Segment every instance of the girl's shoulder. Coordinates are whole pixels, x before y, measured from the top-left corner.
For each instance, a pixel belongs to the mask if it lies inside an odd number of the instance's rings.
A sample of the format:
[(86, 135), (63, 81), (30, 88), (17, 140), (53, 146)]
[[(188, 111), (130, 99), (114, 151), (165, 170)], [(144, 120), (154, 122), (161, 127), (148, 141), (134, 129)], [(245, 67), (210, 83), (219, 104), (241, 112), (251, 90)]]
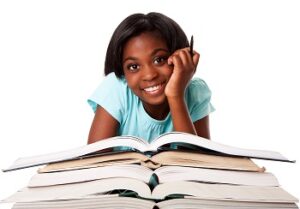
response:
[(193, 78), (190, 82), (188, 88), (187, 86), (186, 95), (186, 100), (188, 108), (190, 112), (191, 117), (193, 121), (194, 122), (206, 116), (215, 110), (215, 109), (211, 103), (211, 92), (207, 84), (203, 79), (199, 78)]
[(127, 84), (121, 77), (121, 79), (117, 77), (114, 73), (110, 73), (101, 80), (97, 87), (93, 92), (91, 96), (88, 98), (88, 102), (94, 111), (96, 111), (98, 105), (102, 106), (103, 107), (107, 110), (110, 108), (115, 107), (115, 109), (120, 108), (124, 108), (124, 104), (126, 106), (127, 101), (126, 98)]
[(108, 87), (108, 88), (112, 87), (116, 88), (117, 87), (123, 88), (127, 87), (127, 83), (125, 79), (123, 78), (119, 78), (114, 74), (116, 73), (111, 73), (105, 76), (100, 84), (100, 86), (104, 87)]
[(197, 94), (201, 94), (201, 95), (205, 94), (209, 94), (210, 96), (211, 92), (211, 91), (209, 87), (206, 82), (202, 79), (198, 77), (194, 77), (190, 82), (187, 88), (188, 95), (189, 94), (193, 94), (191, 95)]

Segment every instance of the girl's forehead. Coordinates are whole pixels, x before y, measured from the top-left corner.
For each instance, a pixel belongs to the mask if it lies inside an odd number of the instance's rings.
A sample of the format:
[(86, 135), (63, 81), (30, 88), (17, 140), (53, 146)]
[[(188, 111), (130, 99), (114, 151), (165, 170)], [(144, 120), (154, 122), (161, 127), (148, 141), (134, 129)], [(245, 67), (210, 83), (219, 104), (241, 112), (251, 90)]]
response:
[(163, 40), (162, 36), (157, 32), (142, 32), (144, 33), (140, 33), (140, 34), (133, 37), (128, 40), (133, 39), (144, 39), (159, 40), (159, 41)]
[(150, 57), (157, 53), (157, 52), (162, 50), (168, 52), (167, 44), (166, 43), (161, 37), (157, 36), (153, 36), (153, 35), (149, 33), (144, 33), (146, 34), (141, 34), (138, 36), (134, 37), (127, 42), (124, 47), (123, 52), (123, 62), (129, 57), (133, 58)]
[(124, 44), (124, 51), (129, 48), (137, 48), (141, 47), (143, 48), (147, 47), (151, 47), (159, 45), (161, 47), (167, 47), (167, 44), (164, 38), (157, 32), (144, 32), (132, 37)]

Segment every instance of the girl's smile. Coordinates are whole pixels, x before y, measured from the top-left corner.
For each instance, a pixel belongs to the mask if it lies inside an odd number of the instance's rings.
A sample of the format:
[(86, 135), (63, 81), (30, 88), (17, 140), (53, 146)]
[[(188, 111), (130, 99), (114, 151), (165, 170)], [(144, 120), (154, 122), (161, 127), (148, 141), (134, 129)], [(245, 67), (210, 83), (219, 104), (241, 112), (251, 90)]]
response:
[[(167, 83), (173, 72), (172, 67), (168, 65), (167, 60), (170, 54), (167, 45), (157, 32), (145, 32), (128, 40), (124, 46), (123, 53), (123, 69), (128, 85), (134, 93), (136, 95), (140, 98), (146, 111), (153, 117), (157, 119), (168, 114), (169, 110), (167, 99), (165, 93), (165, 88)], [(156, 109), (160, 110), (158, 114)]]
[(148, 93), (152, 95), (155, 95), (159, 93), (164, 90), (164, 84), (157, 84), (159, 85), (154, 85), (146, 88), (143, 90), (147, 92), (145, 93)]

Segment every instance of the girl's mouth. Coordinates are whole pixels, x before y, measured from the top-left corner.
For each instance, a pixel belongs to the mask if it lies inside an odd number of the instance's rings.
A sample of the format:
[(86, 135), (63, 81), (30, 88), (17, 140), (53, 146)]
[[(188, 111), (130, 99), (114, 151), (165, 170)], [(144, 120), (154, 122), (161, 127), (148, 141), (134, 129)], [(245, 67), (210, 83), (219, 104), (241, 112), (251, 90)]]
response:
[(160, 90), (164, 89), (163, 88), (163, 84), (162, 83), (160, 84), (154, 85), (143, 89), (146, 93), (151, 94), (152, 94), (152, 95), (157, 93), (161, 91)]

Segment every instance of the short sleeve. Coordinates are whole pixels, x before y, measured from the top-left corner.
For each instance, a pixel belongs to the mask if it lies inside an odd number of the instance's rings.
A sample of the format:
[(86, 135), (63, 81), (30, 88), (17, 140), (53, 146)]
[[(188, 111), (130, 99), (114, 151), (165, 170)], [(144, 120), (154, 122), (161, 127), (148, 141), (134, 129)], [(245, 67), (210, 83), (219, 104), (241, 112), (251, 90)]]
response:
[(186, 98), (187, 104), (192, 121), (194, 122), (203, 118), (208, 115), (216, 109), (213, 106), (210, 101), (211, 99), (211, 92), (205, 81), (199, 78), (194, 78), (189, 84), (189, 85), (186, 91)]
[(124, 98), (124, 87), (125, 85), (123, 80), (116, 77), (114, 73), (109, 73), (111, 74), (107, 75), (101, 83), (87, 100), (88, 103), (91, 107), (94, 112), (96, 111), (98, 105), (102, 107), (113, 117), (120, 123), (122, 122), (122, 117), (124, 114), (124, 109), (123, 107), (125, 103)]

